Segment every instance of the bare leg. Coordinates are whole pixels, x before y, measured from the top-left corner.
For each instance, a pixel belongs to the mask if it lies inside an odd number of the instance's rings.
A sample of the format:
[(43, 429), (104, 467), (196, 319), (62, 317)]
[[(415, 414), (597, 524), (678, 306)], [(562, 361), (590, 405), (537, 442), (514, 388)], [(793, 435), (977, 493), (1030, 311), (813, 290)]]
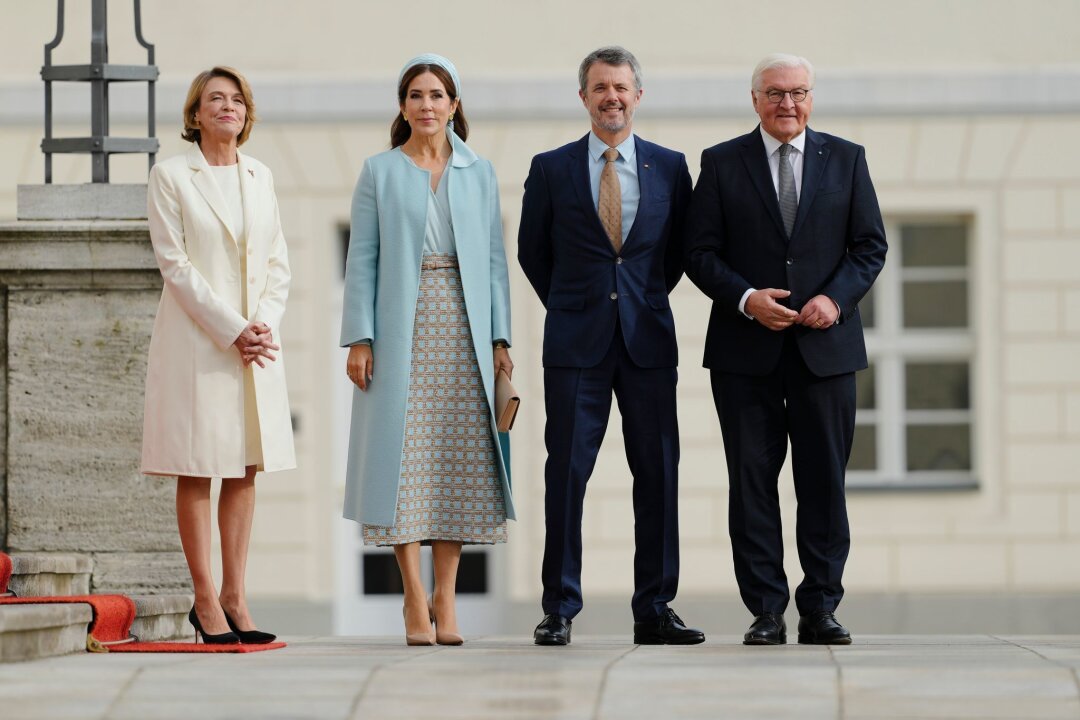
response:
[(439, 633), (458, 634), (458, 625), (456, 615), (456, 582), (463, 543), (446, 541), (433, 541), (432, 546), (435, 581), (435, 587), (433, 595), (433, 605)]
[(208, 634), (222, 634), (229, 630), (220, 606), (211, 569), (210, 478), (180, 476), (177, 480), (176, 511), (179, 534), (194, 587), (196, 613), (203, 628)]
[(401, 574), (404, 588), (405, 626), (407, 635), (429, 634), (433, 632), (428, 613), (426, 595), (420, 572), (420, 543), (415, 542), (393, 546)]
[(223, 579), (219, 598), (221, 606), (230, 616), (240, 630), (255, 630), (255, 625), (250, 616), (246, 601), (245, 576), (255, 499), (255, 466), (248, 466), (243, 478), (223, 479), (218, 508), (218, 521), (221, 540)]

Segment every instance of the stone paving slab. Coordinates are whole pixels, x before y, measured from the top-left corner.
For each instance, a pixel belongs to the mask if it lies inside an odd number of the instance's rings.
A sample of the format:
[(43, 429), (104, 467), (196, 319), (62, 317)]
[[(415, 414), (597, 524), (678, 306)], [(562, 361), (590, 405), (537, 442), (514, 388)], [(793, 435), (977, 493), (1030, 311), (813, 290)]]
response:
[(647, 720), (736, 718), (878, 720), (968, 718), (1080, 718), (1080, 636), (1001, 637), (985, 636), (862, 636), (849, 647), (743, 647), (738, 636), (711, 636), (705, 645), (684, 648), (633, 646), (623, 637), (577, 636), (567, 648), (539, 648), (526, 637), (469, 638), (463, 647), (407, 648), (400, 638), (294, 637), (283, 650), (243, 655), (85, 654), (0, 666), (0, 718), (80, 720), (241, 719), (387, 720), (424, 718), (484, 720)]

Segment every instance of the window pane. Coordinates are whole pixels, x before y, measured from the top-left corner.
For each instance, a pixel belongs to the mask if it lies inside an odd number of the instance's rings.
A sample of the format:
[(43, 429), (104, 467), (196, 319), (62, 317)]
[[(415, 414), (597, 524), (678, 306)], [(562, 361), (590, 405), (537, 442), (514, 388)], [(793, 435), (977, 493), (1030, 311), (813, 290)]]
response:
[(970, 424), (954, 424), (952, 425), (909, 425), (907, 429), (907, 462), (909, 471), (953, 470), (971, 470)]
[(361, 573), (362, 593), (366, 595), (399, 594), (403, 593), (403, 585), (395, 557), (393, 552), (373, 552), (361, 554)]
[(968, 409), (970, 405), (969, 380), (969, 367), (967, 363), (938, 362), (936, 363), (908, 363), (905, 368), (906, 390), (906, 408), (911, 409)]
[(967, 265), (967, 239), (966, 226), (961, 224), (914, 224), (901, 226), (901, 253), (904, 267), (962, 267)]
[(876, 406), (875, 391), (876, 384), (875, 371), (875, 365), (871, 362), (868, 368), (855, 374), (856, 384), (856, 409), (874, 409)]
[(858, 306), (864, 328), (873, 328), (876, 322), (875, 313), (875, 304), (874, 299), (875, 293), (873, 287), (863, 298), (859, 303)]
[(488, 553), (484, 551), (466, 551), (461, 554), (459, 564), (456, 589), (458, 594), (483, 594), (488, 592)]
[(904, 326), (908, 328), (952, 328), (967, 327), (968, 321), (967, 280), (955, 281), (905, 281), (904, 286)]
[(855, 425), (853, 446), (847, 467), (851, 471), (860, 470), (877, 470), (876, 425)]

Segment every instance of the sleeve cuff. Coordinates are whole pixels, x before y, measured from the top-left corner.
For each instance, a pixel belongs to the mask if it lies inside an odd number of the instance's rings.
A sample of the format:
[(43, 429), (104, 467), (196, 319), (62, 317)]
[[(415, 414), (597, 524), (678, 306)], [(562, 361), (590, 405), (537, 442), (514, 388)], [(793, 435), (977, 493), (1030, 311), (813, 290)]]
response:
[(752, 320), (756, 319), (751, 315), (745, 311), (745, 306), (748, 299), (751, 294), (757, 290), (751, 287), (745, 291), (740, 300), (738, 306), (739, 312), (747, 318)]

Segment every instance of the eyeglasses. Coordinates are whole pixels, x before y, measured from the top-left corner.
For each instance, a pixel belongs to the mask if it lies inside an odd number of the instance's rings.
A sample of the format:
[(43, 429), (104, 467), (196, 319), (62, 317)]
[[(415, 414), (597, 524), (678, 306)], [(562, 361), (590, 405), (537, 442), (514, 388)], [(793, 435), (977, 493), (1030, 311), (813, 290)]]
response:
[(773, 104), (778, 104), (782, 102), (785, 95), (790, 95), (793, 102), (800, 103), (804, 101), (810, 93), (810, 90), (800, 88), (788, 91), (783, 91), (776, 89), (765, 91), (756, 91), (766, 96), (769, 102)]

